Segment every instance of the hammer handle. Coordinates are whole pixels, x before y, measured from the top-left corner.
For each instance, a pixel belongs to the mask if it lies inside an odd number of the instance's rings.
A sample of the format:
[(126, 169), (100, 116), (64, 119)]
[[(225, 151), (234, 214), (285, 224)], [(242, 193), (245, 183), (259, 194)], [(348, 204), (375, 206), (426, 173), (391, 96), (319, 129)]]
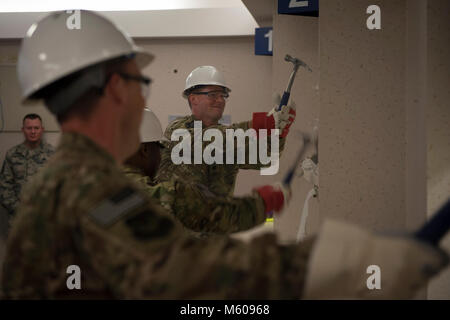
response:
[(302, 147), (297, 154), (296, 158), (292, 165), (286, 174), (283, 180), (283, 185), (287, 186), (291, 186), (290, 185), (295, 174), (297, 168), (300, 163), (301, 163), (305, 153), (307, 144), (310, 144), (309, 140), (307, 141), (303, 140), (303, 144), (304, 143)]
[(278, 110), (279, 111), (280, 111), (282, 106), (285, 105), (287, 105), (289, 100), (290, 94), (291, 93), (286, 91), (284, 92), (279, 105)]
[(441, 207), (437, 213), (426, 223), (419, 230), (414, 233), (415, 238), (428, 243), (434, 246), (437, 246), (439, 242), (444, 236), (450, 228), (450, 198), (445, 205)]
[(295, 169), (293, 169), (291, 168), (286, 175), (283, 181), (283, 185), (287, 186), (291, 186), (290, 185), (295, 173)]

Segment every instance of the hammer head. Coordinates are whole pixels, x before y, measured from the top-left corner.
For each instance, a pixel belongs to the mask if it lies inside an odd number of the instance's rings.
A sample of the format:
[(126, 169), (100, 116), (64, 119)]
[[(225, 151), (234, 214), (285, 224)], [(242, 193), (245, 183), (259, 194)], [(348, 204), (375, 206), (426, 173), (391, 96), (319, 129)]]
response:
[(286, 54), (285, 58), (285, 62), (286, 61), (293, 63), (295, 68), (299, 68), (297, 67), (302, 66), (304, 67), (311, 72), (312, 72), (311, 68), (305, 63), (299, 59), (298, 58), (294, 58), (288, 54)]

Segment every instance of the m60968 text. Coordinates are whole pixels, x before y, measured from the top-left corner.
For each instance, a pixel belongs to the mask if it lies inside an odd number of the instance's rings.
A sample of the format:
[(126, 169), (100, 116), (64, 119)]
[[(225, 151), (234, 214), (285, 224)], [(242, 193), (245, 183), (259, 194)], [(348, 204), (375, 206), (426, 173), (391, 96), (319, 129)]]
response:
[(245, 314), (253, 315), (255, 314), (260, 315), (265, 314), (263, 315), (267, 315), (271, 312), (270, 311), (269, 305), (225, 305), (225, 307), (224, 314), (241, 315), (247, 315)]

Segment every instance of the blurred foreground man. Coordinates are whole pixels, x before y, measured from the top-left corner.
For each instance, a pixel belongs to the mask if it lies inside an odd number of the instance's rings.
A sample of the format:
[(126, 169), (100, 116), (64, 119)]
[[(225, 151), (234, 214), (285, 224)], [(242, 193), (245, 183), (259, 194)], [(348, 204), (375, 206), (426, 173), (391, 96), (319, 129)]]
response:
[[(328, 279), (333, 279), (334, 270), (345, 270), (337, 274), (340, 280), (348, 283), (349, 289), (344, 294), (357, 296), (371, 291), (360, 292), (361, 283), (365, 284), (366, 273), (358, 273), (370, 257), (370, 264), (379, 263), (385, 275), (394, 266), (390, 278), (383, 278), (394, 290), (378, 290), (378, 297), (392, 298), (409, 296), (444, 265), (443, 253), (416, 243), (412, 240), (370, 236), (367, 232), (356, 233), (354, 237), (345, 229), (346, 235), (351, 241), (339, 242), (340, 226), (327, 225), (311, 252), (313, 241), (309, 240), (298, 245), (279, 246), (273, 234), (255, 238), (249, 245), (223, 237), (214, 237), (211, 241), (188, 237), (172, 216), (153, 204), (139, 185), (124, 176), (119, 165), (137, 150), (140, 142), (139, 131), (149, 79), (141, 75), (141, 70), (153, 57), (136, 47), (130, 38), (103, 17), (88, 11), (81, 11), (81, 30), (69, 30), (66, 26), (67, 13), (53, 13), (31, 27), (24, 39), (19, 53), (18, 72), (24, 98), (43, 98), (51, 111), (56, 114), (63, 133), (60, 144), (52, 158), (27, 186), (9, 237), (2, 279), (5, 298), (154, 298), (219, 299), (223, 298), (282, 299), (302, 298), (304, 291), (319, 299), (323, 283), (308, 279), (308, 272), (323, 264), (323, 257), (334, 252), (333, 245), (339, 245), (341, 257), (353, 256), (352, 263), (336, 265)], [(399, 280), (395, 272), (406, 266), (409, 277)], [(362, 236), (369, 241), (358, 241)], [(355, 251), (359, 243), (364, 246)]]
[[(139, 130), (150, 80), (140, 73), (153, 57), (136, 47), (132, 40), (106, 19), (92, 12), (81, 11), (81, 30), (71, 30), (66, 27), (67, 13), (53, 13), (31, 27), (23, 41), (19, 54), (18, 71), (24, 98), (43, 98), (47, 106), (57, 117), (63, 133), (55, 155), (27, 187), (8, 241), (2, 281), (5, 298), (249, 298), (297, 298), (301, 296), (310, 244), (288, 247), (278, 247), (272, 234), (258, 239), (249, 245), (223, 237), (208, 242), (189, 237), (181, 226), (169, 213), (153, 203), (142, 188), (123, 174), (119, 165), (137, 151), (140, 143)], [(67, 282), (74, 265), (81, 271), (80, 289), (73, 289)]]
[(25, 139), (24, 142), (14, 147), (7, 151), (0, 174), (0, 203), (8, 212), (11, 217), (14, 213), (19, 201), (21, 191), (23, 186), (44, 164), (54, 152), (54, 147), (42, 140), (44, 129), (41, 118), (38, 114), (27, 114), (23, 119), (23, 125), (22, 130)]

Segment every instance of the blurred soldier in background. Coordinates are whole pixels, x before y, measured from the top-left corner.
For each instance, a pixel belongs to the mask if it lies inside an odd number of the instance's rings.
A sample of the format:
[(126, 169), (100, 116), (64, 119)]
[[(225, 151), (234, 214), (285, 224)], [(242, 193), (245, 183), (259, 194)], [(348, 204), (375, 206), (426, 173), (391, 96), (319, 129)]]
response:
[(23, 119), (23, 124), (22, 131), (24, 135), (25, 141), (7, 151), (0, 174), (0, 202), (10, 215), (13, 215), (19, 201), (21, 191), (24, 184), (38, 171), (54, 152), (54, 147), (42, 140), (44, 129), (41, 118), (38, 114), (27, 114)]

